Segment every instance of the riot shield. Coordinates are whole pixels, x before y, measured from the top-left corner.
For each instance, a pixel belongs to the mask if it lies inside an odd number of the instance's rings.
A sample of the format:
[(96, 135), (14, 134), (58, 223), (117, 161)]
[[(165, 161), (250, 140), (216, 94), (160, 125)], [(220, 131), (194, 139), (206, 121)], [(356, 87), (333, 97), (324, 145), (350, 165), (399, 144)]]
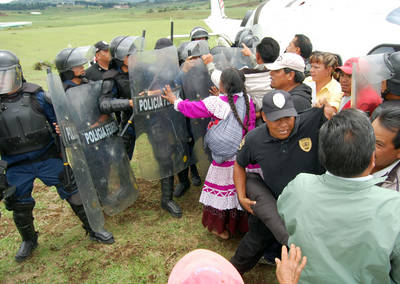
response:
[[(115, 135), (118, 131), (118, 125), (113, 116), (101, 113), (98, 104), (98, 98), (101, 92), (101, 81), (92, 82), (71, 88), (64, 92), (59, 78), (50, 73), (48, 77), (49, 89), (66, 150), (68, 159), (76, 179), (79, 191), (87, 213), (96, 210), (96, 216), (102, 215), (101, 209), (108, 215), (115, 215), (132, 205), (138, 196), (137, 184), (121, 140)], [(90, 225), (97, 226), (104, 225), (104, 217), (97, 217), (101, 222), (89, 219)]]
[(206, 54), (210, 53), (208, 42), (209, 41), (203, 40), (196, 40), (198, 41), (193, 41), (185, 43), (180, 49), (179, 55), (181, 59), (185, 60), (189, 57), (199, 57)]
[(392, 78), (394, 74), (392, 69), (388, 63), (388, 54), (382, 54), (373, 54), (365, 56), (360, 57), (357, 63), (353, 63), (352, 86), (352, 107), (356, 107), (363, 98), (365, 96), (370, 95), (372, 91), (380, 95), (381, 91), (381, 85), (382, 81)]
[[(206, 66), (200, 58), (191, 60), (190, 65), (190, 69), (183, 68), (184, 72), (182, 74), (183, 99), (187, 99), (191, 101), (198, 101), (204, 99), (210, 95), (209, 91), (214, 84), (212, 82)], [(190, 139), (189, 145), (190, 155), (190, 159), (189, 163), (193, 164), (197, 162), (201, 174), (205, 174), (209, 166), (209, 161), (208, 157), (204, 151), (204, 137), (207, 131), (207, 128), (210, 118), (187, 118), (187, 122)]]
[(138, 162), (139, 176), (148, 180), (153, 180), (175, 175), (184, 169), (188, 166), (188, 134), (185, 117), (180, 113), (174, 110), (173, 105), (161, 97), (162, 90), (168, 83), (179, 98), (182, 88), (174, 83), (180, 74), (178, 63), (177, 51), (175, 47), (171, 46), (166, 48), (149, 51), (138, 54), (134, 54), (129, 57), (129, 73), (133, 104), (134, 120), (135, 129), (137, 138), (135, 148), (133, 160)]
[[(211, 53), (213, 56), (215, 65), (217, 69), (222, 71), (226, 68), (232, 67), (237, 69), (248, 68), (253, 68), (252, 63), (250, 57), (242, 55), (241, 50), (243, 48), (237, 47), (226, 47), (218, 46), (211, 49)], [(253, 53), (255, 52), (253, 49)]]

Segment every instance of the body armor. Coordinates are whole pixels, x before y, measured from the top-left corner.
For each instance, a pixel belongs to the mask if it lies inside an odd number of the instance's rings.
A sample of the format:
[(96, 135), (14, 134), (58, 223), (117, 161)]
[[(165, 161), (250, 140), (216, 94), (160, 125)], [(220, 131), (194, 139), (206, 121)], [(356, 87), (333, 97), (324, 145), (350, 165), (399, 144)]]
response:
[(49, 125), (45, 115), (42, 112), (39, 104), (35, 96), (41, 90), (40, 86), (28, 83), (24, 83), (22, 87), (17, 93), (10, 95), (4, 95), (0, 97), (1, 102), (0, 119), (0, 155), (16, 155), (42, 149), (52, 141), (52, 137)]

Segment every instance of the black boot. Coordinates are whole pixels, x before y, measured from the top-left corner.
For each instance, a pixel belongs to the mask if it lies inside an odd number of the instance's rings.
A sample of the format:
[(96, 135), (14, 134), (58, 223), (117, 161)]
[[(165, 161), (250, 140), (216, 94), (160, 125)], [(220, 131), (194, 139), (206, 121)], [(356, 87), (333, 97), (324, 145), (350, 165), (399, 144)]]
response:
[(179, 182), (176, 187), (174, 191), (174, 196), (176, 197), (180, 197), (184, 195), (186, 191), (190, 188), (190, 182), (188, 177), (189, 169), (190, 168), (187, 168), (182, 171), (178, 173), (178, 176)]
[(203, 183), (202, 182), (197, 169), (196, 164), (191, 164), (190, 167), (191, 179), (194, 186), (199, 186)]
[(68, 202), (70, 205), (74, 213), (76, 214), (83, 224), (82, 228), (83, 227), (88, 235), (92, 241), (95, 241), (106, 244), (111, 244), (115, 242), (113, 236), (110, 232), (103, 230), (98, 232), (94, 232), (91, 228), (88, 221), (86, 213), (84, 209), (83, 205), (76, 205), (70, 202)]
[(13, 218), (17, 228), (22, 238), (22, 243), (16, 255), (15, 254), (15, 259), (17, 262), (21, 262), (25, 260), (32, 255), (33, 250), (37, 247), (38, 243), (37, 241), (38, 237), (38, 233), (35, 231), (33, 221), (34, 219), (32, 214), (32, 210), (25, 210), (21, 211), (13, 211)]
[(173, 192), (174, 178), (173, 176), (161, 179), (161, 208), (162, 208), (170, 213), (173, 217), (177, 218), (181, 218), (182, 216), (182, 210), (179, 206), (172, 198)]

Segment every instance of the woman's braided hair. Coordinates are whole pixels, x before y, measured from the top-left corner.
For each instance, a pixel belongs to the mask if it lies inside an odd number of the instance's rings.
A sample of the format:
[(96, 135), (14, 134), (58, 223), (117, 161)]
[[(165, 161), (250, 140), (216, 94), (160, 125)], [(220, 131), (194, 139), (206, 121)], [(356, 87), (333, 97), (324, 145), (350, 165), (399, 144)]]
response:
[(246, 115), (244, 119), (245, 120), (247, 116), (247, 125), (249, 122), (249, 114), (250, 108), (249, 103), (249, 99), (247, 95), (244, 82), (245, 78), (243, 73), (234, 68), (226, 68), (222, 73), (220, 79), (222, 85), (228, 97), (228, 102), (233, 113), (236, 119), (245, 131), (246, 134), (248, 131), (248, 127), (244, 125), (244, 122), (242, 122), (238, 114), (236, 107), (234, 103), (233, 95), (242, 92), (245, 100), (246, 108)]

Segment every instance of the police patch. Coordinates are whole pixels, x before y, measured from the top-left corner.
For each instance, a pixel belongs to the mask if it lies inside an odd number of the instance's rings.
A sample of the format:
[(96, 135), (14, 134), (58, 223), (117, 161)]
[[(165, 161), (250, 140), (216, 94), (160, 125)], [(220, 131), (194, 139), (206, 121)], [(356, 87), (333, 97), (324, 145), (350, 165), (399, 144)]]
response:
[(299, 145), (301, 149), (305, 152), (309, 152), (311, 150), (312, 146), (312, 142), (311, 138), (307, 137), (308, 138), (303, 138), (299, 140)]
[(238, 148), (238, 150), (241, 150), (245, 143), (245, 138), (244, 136)]

